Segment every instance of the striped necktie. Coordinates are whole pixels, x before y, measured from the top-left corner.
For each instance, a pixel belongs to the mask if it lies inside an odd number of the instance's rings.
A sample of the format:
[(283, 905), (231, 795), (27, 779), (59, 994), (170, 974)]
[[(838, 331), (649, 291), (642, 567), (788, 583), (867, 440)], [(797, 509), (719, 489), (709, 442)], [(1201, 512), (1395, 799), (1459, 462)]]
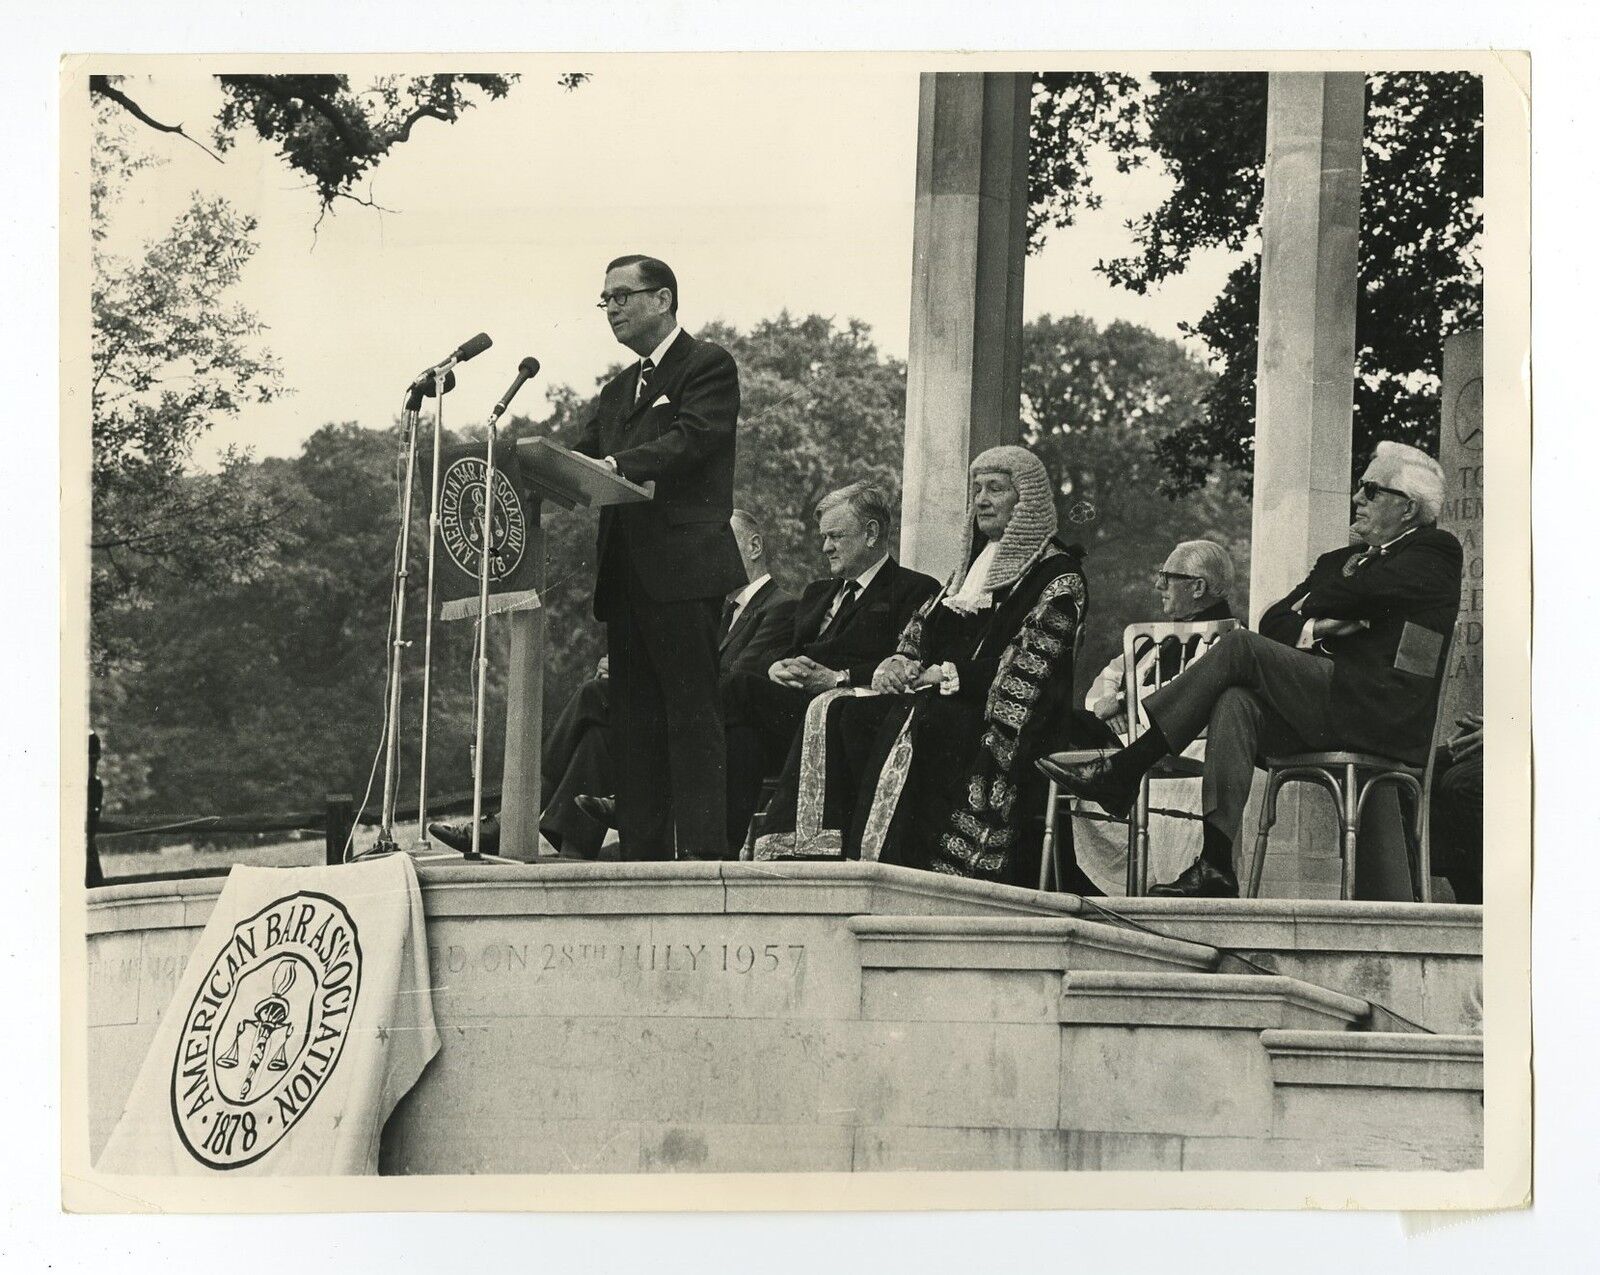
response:
[(635, 407), (643, 400), (649, 387), (652, 374), (655, 366), (651, 358), (647, 357), (642, 359), (635, 398)]

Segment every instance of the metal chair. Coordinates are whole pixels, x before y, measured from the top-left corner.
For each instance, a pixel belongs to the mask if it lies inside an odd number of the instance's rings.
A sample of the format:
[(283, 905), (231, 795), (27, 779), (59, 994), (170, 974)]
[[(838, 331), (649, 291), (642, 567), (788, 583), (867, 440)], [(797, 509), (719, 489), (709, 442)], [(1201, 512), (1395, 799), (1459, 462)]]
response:
[[(1129, 624), (1123, 633), (1124, 690), (1129, 742), (1142, 719), (1141, 698), (1182, 673), (1225, 633), (1241, 626), (1237, 619), (1210, 621), (1160, 621)], [(1129, 897), (1143, 896), (1148, 889), (1150, 782), (1200, 776), (1201, 760), (1171, 754), (1157, 763), (1143, 778), (1128, 820), (1128, 845), (1126, 891)], [(1058, 889), (1064, 873), (1057, 842), (1058, 810), (1064, 795), (1051, 779), (1046, 803), (1044, 844), (1041, 858), (1040, 891)], [(1082, 763), (1102, 756), (1111, 750), (1097, 748), (1051, 753), (1049, 759), (1060, 764)], [(1162, 675), (1160, 652), (1176, 643), (1177, 660), (1168, 677)], [(1189, 819), (1186, 811), (1159, 810), (1162, 815)], [(1153, 672), (1150, 684), (1145, 686), (1145, 672)]]
[(1323, 787), (1333, 798), (1340, 839), (1342, 901), (1354, 898), (1357, 842), (1362, 817), (1370, 795), (1384, 783), (1411, 794), (1416, 806), (1413, 837), (1408, 839), (1408, 863), (1415, 902), (1431, 902), (1431, 852), (1429, 842), (1429, 800), (1431, 796), (1433, 761), (1443, 705), (1442, 685), (1457, 634), (1455, 629), (1445, 637), (1434, 686), (1434, 721), (1427, 759), (1421, 767), (1376, 754), (1347, 751), (1310, 752), (1264, 758), (1262, 764), (1267, 773), (1267, 787), (1262, 805), (1252, 858), (1247, 897), (1258, 897), (1270, 830), (1276, 822), (1277, 796), (1287, 784), (1306, 781)]

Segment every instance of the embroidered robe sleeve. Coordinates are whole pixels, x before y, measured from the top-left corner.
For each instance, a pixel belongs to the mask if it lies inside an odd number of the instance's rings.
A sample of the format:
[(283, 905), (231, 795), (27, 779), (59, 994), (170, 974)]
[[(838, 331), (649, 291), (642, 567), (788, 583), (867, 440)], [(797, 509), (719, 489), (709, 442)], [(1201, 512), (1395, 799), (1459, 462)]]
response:
[(984, 705), (984, 730), (962, 802), (956, 808), (931, 864), (935, 869), (957, 875), (994, 878), (1002, 874), (1017, 837), (1016, 776), (1030, 761), (1023, 743), (1031, 725), (1036, 724), (1047, 689), (1058, 676), (1070, 680), (1075, 639), (1086, 594), (1083, 577), (1075, 572), (1066, 572), (1050, 581), (1001, 657)]

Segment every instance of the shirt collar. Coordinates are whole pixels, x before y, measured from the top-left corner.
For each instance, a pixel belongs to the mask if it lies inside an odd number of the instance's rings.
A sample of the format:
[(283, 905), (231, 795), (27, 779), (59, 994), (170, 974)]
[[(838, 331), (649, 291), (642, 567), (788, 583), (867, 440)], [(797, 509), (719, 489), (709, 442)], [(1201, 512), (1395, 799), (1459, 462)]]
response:
[(869, 567), (854, 578), (859, 586), (860, 591), (864, 592), (873, 579), (888, 560), (890, 555), (886, 554)]
[(732, 596), (736, 609), (742, 609), (765, 585), (771, 578), (770, 573), (764, 573)]
[(675, 325), (671, 331), (649, 356), (653, 366), (659, 368), (668, 349), (682, 331), (681, 325)]
[(1397, 544), (1418, 529), (1417, 527), (1411, 527), (1396, 537), (1382, 545), (1376, 547), (1376, 551), (1380, 554), (1386, 554)]

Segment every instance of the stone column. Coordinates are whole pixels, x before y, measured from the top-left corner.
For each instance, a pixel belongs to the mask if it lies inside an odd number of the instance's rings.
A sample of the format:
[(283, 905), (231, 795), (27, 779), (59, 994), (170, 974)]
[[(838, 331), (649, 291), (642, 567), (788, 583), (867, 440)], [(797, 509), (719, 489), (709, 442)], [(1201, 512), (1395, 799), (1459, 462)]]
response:
[(1483, 541), (1483, 409), (1482, 332), (1469, 332), (1450, 337), (1444, 341), (1439, 459), (1445, 475), (1445, 499), (1438, 525), (1456, 535), (1463, 547), (1463, 580), (1459, 616), (1459, 630), (1443, 690), (1444, 702), (1440, 735), (1445, 738), (1454, 733), (1454, 719), (1461, 713), (1482, 711), (1483, 693), (1484, 546)]
[(1345, 542), (1350, 519), (1353, 389), (1364, 84), (1363, 74), (1284, 72), (1269, 75), (1255, 438), (1250, 609), (1252, 621), (1298, 582), (1317, 555)]
[[(1301, 580), (1315, 556), (1346, 542), (1351, 511), (1352, 423), (1364, 80), (1362, 73), (1274, 72), (1269, 76), (1267, 141), (1262, 214), (1262, 255), (1254, 467), (1250, 604), (1251, 622)], [(1338, 841), (1325, 798), (1302, 799), (1291, 790), (1294, 799), (1282, 801), (1263, 880), (1263, 893), (1283, 897), (1338, 897)], [(1255, 810), (1247, 815), (1244, 854), (1253, 838)]]
[(1027, 178), (1031, 77), (1025, 73), (929, 73), (921, 76), (900, 557), (909, 565), (943, 580), (958, 565), (969, 462), (981, 449), (1018, 440), (1024, 258), (1027, 238)]

